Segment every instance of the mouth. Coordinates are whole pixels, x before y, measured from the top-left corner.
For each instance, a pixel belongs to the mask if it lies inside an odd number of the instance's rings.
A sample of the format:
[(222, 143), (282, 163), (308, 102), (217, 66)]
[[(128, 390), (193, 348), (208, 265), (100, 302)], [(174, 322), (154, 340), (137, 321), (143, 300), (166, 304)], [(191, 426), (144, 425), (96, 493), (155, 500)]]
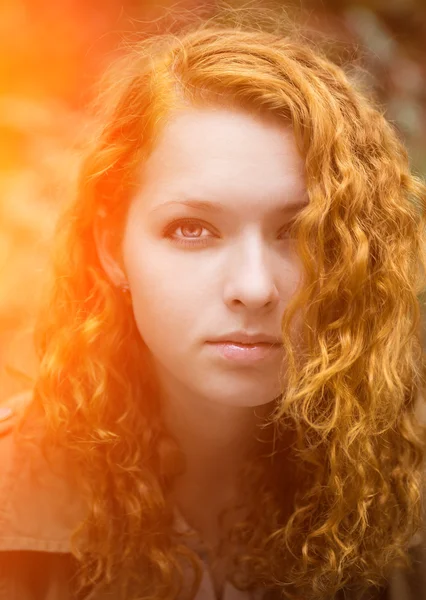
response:
[(263, 346), (272, 346), (273, 344), (269, 342), (258, 342), (248, 343), (244, 342), (244, 343), (238, 341), (230, 340), (222, 340), (213, 342), (210, 343), (231, 344), (236, 345), (244, 347)]
[(276, 359), (280, 354), (282, 346), (275, 344), (263, 342), (247, 343), (235, 342), (231, 340), (225, 341), (217, 341), (208, 343), (219, 357), (228, 361), (244, 364), (251, 364), (269, 359)]

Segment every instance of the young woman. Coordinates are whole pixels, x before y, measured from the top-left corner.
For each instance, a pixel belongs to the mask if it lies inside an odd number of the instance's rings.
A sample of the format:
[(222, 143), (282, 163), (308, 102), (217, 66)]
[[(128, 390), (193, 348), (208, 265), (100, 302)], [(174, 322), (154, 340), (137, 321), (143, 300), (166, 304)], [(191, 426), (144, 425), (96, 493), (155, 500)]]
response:
[(414, 409), (425, 384), (418, 295), (424, 289), (426, 185), (410, 172), (406, 151), (384, 116), (324, 54), (299, 37), (241, 23), (223, 24), (219, 19), (192, 26), (175, 35), (157, 35), (133, 46), (119, 65), (103, 99), (101, 124), (82, 165), (78, 193), (59, 221), (53, 255), (55, 277), (35, 334), (41, 368), (26, 409), (18, 414), (13, 427), (1, 437), (0, 598), (4, 600), (84, 600), (248, 599), (421, 598), (421, 570), (412, 567), (422, 557), (421, 518), (425, 430)]

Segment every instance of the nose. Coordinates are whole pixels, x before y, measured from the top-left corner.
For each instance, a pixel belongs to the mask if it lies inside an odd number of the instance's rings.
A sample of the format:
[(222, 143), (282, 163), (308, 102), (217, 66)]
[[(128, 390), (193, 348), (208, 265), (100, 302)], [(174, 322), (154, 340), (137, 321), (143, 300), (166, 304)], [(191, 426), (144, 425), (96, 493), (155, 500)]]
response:
[(274, 306), (279, 300), (279, 291), (277, 285), (278, 272), (273, 267), (272, 249), (259, 239), (252, 237), (239, 244), (234, 250), (234, 254), (229, 260), (224, 292), (225, 302), (228, 306), (243, 305), (251, 311), (256, 311)]

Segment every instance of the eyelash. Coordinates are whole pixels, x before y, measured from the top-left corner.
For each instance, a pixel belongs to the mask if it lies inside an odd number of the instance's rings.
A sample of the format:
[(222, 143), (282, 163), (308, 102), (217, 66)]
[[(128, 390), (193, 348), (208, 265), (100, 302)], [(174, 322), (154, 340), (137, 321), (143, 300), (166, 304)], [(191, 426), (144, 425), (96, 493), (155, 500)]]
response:
[(172, 237), (171, 232), (175, 231), (179, 226), (190, 225), (195, 225), (200, 226), (203, 228), (208, 229), (201, 221), (194, 219), (177, 219), (170, 223), (163, 231), (163, 235), (167, 238), (177, 242), (180, 245), (188, 247), (201, 246), (205, 247), (208, 243), (208, 239), (192, 238), (192, 242), (184, 238)]

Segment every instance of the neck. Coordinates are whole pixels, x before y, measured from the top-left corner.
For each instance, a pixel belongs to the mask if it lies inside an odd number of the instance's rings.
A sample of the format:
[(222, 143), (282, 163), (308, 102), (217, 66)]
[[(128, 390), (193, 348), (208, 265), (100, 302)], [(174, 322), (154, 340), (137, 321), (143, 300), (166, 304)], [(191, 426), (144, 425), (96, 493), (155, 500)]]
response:
[(175, 484), (175, 496), (181, 505), (200, 504), (214, 511), (219, 511), (233, 499), (237, 497), (237, 482), (247, 458), (254, 452), (265, 450), (265, 431), (259, 427), (265, 417), (272, 409), (272, 402), (262, 406), (254, 407), (225, 405), (205, 399), (186, 397), (180, 397), (175, 392), (164, 397), (163, 402), (163, 414), (166, 426), (178, 443), (185, 457), (185, 472), (177, 477)]
[[(203, 399), (180, 398), (176, 395), (169, 395), (163, 402), (163, 415), (167, 428), (179, 444), (185, 459), (185, 471), (176, 477), (171, 492), (171, 498), (191, 527), (198, 531), (204, 540), (214, 548), (218, 545), (222, 533), (228, 529), (235, 518), (243, 516), (247, 508), (246, 499), (242, 497), (243, 490), (238, 487), (239, 480), (244, 464), (248, 457), (261, 450), (265, 451), (266, 430), (262, 430), (259, 426), (272, 407), (272, 403), (258, 407), (231, 406)], [(231, 513), (223, 523), (223, 530), (219, 526), (220, 516), (224, 510), (237, 505), (243, 505), (236, 513)]]

